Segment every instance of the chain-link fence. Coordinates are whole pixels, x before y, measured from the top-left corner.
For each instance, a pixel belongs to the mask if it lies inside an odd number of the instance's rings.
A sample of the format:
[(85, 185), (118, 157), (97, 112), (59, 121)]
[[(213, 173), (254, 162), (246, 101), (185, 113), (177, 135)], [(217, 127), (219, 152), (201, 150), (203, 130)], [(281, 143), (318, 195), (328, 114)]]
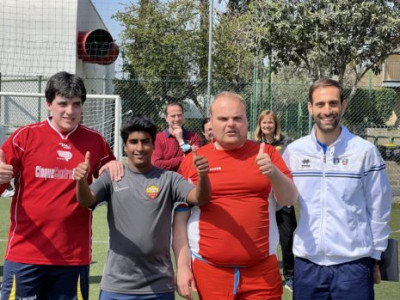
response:
[[(201, 81), (176, 81), (132, 80), (114, 79), (112, 87), (108, 80), (95, 78), (86, 78), (85, 83), (89, 94), (99, 90), (104, 94), (113, 94), (120, 95), (122, 102), (122, 114), (129, 112), (147, 115), (155, 121), (161, 131), (166, 125), (163, 114), (163, 110), (166, 103), (172, 101), (181, 102), (185, 109), (186, 122), (185, 126), (191, 130), (200, 131), (201, 122), (202, 118), (207, 117), (210, 99), (207, 94), (207, 82)], [(214, 82), (211, 88), (211, 98), (216, 94), (223, 91), (234, 91), (242, 95), (248, 103), (247, 112), (250, 125), (250, 133), (255, 129), (258, 115), (263, 109), (270, 109), (278, 115), (282, 126), (283, 132), (296, 138), (306, 135), (309, 131), (312, 124), (307, 110), (308, 92), (308, 86), (304, 84), (294, 84), (274, 83), (267, 85), (257, 86), (252, 82), (235, 83), (231, 82)], [(399, 120), (397, 116), (400, 111), (400, 87), (370, 87), (359, 87), (353, 94), (350, 88), (345, 88), (345, 97), (348, 101), (348, 107), (342, 121), (356, 134), (366, 137), (378, 145), (393, 142), (400, 142)], [(48, 79), (41, 76), (33, 77), (12, 77), (0, 76), (0, 92), (10, 92), (43, 93)], [(44, 102), (37, 106), (39, 119), (47, 116)], [(19, 117), (16, 111), (13, 117)], [(36, 121), (30, 118), (27, 122)]]
[[(160, 131), (166, 127), (163, 111), (166, 103), (172, 101), (181, 102), (185, 109), (186, 122), (185, 127), (191, 131), (201, 132), (202, 119), (208, 116), (208, 111), (210, 99), (207, 95), (207, 82), (201, 81), (174, 81), (134, 80), (114, 79), (112, 87), (105, 79), (84, 79), (89, 93), (93, 90), (102, 90), (106, 93), (120, 95), (122, 107), (122, 116), (132, 113), (146, 115), (154, 120)], [(373, 142), (381, 150), (382, 156), (388, 161), (388, 169), (392, 177), (392, 185), (395, 195), (400, 196), (400, 183), (397, 179), (400, 170), (397, 166), (400, 161), (400, 133), (398, 116), (400, 112), (400, 87), (381, 87), (368, 86), (357, 88), (354, 92), (349, 88), (345, 88), (345, 97), (348, 101), (348, 108), (341, 121), (353, 132)], [(211, 89), (211, 98), (216, 94), (223, 91), (234, 91), (242, 95), (247, 103), (247, 110), (250, 127), (249, 138), (253, 138), (252, 132), (254, 131), (259, 113), (264, 109), (273, 110), (280, 118), (283, 133), (295, 138), (307, 135), (313, 123), (307, 111), (308, 91), (308, 86), (304, 84), (288, 84), (275, 82), (267, 84), (248, 82), (239, 83), (235, 82), (213, 82)], [(2, 76), (0, 80), (0, 92), (43, 92), (47, 79), (40, 76), (33, 78)], [(14, 118), (23, 117), (23, 111), (27, 106), (15, 107)], [(36, 113), (40, 116), (45, 117), (43, 102)], [(7, 103), (2, 103), (2, 108), (7, 107)], [(29, 118), (26, 123), (34, 121)], [(1, 101), (5, 101), (4, 96)]]

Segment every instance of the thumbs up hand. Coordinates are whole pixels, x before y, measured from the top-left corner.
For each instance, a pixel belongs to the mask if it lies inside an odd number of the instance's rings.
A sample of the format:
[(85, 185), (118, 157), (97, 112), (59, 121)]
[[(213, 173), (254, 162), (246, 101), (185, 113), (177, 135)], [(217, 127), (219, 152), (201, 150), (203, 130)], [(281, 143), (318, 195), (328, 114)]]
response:
[(261, 173), (269, 177), (273, 176), (274, 175), (276, 171), (276, 167), (275, 166), (271, 161), (270, 156), (266, 153), (265, 152), (265, 143), (261, 143), (260, 146), (259, 152), (256, 158), (257, 165), (259, 166), (259, 171), (260, 169)]
[(198, 156), (197, 153), (198, 146), (194, 145), (192, 147), (193, 162), (195, 166), (199, 177), (202, 176), (204, 176), (208, 174), (209, 170), (208, 160), (203, 156)]
[(8, 182), (12, 179), (13, 173), (13, 166), (11, 165), (6, 163), (5, 154), (3, 150), (1, 148), (0, 150), (0, 184), (3, 184)]
[(90, 153), (88, 150), (85, 155), (85, 161), (79, 164), (74, 170), (73, 175), (74, 179), (78, 181), (84, 179), (86, 179), (90, 171)]

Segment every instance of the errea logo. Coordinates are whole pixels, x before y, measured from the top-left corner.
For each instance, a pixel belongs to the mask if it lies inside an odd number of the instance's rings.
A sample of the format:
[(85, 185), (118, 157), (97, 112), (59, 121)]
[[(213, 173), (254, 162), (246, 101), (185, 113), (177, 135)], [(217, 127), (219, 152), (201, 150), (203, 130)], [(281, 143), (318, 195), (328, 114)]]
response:
[(60, 142), (59, 145), (60, 146), (64, 149), (67, 150), (71, 150), (71, 146), (65, 143)]
[(303, 159), (302, 162), (301, 167), (304, 167), (302, 168), (308, 167), (306, 168), (310, 167), (310, 160), (308, 159)]

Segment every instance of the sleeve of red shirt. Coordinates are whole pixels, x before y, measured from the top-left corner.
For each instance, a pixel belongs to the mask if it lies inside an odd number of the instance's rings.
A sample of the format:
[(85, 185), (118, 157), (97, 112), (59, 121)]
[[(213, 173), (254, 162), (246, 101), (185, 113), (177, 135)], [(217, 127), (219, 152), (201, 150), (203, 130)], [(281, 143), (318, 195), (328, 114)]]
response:
[[(192, 154), (191, 153), (186, 156), (183, 159), (178, 170), (178, 173), (182, 175), (186, 180), (190, 180), (189, 179), (195, 184), (196, 180), (197, 179), (193, 177), (193, 170), (194, 172), (193, 159)], [(194, 173), (197, 174), (195, 171)]]
[(99, 144), (102, 145), (102, 149), (101, 154), (102, 159), (100, 160), (98, 165), (96, 169), (94, 170), (93, 174), (94, 178), (98, 178), (99, 176), (99, 172), (100, 168), (109, 162), (113, 160), (116, 160), (116, 158), (113, 153), (111, 149), (103, 137), (101, 137), (101, 141), (99, 141)]
[(193, 137), (192, 135), (190, 143), (192, 145), (198, 145), (196, 146), (200, 147), (202, 146), (202, 142), (201, 138), (197, 133), (193, 133)]
[(188, 171), (187, 160), (188, 156), (186, 157), (184, 158), (186, 159), (183, 159), (178, 170), (178, 173), (182, 175), (186, 180), (188, 179), (187, 174), (188, 176)]
[[(191, 154), (189, 154), (189, 155), (183, 158), (182, 162), (179, 167), (178, 172), (180, 174), (188, 181), (189, 181), (190, 175), (191, 166), (193, 166), (193, 159)], [(181, 203), (183, 204), (178, 204), (175, 209), (175, 213), (183, 212), (187, 212), (194, 205), (190, 205), (187, 203)], [(193, 180), (191, 180), (192, 182), (193, 184)]]
[[(7, 139), (1, 147), (5, 155), (6, 163), (13, 166), (13, 179), (16, 175), (20, 169), (22, 157), (24, 153), (22, 149), (24, 148), (24, 144), (19, 144), (26, 142), (26, 137), (23, 132), (16, 136), (16, 133), (20, 131), (17, 130)], [(5, 183), (0, 186), (0, 194), (11, 184), (9, 183)], [(23, 146), (21, 148), (17, 146), (17, 145)]]
[(270, 157), (272, 163), (282, 172), (289, 178), (292, 179), (292, 176), (290, 171), (279, 152), (272, 146), (266, 145), (266, 147), (265, 151)]

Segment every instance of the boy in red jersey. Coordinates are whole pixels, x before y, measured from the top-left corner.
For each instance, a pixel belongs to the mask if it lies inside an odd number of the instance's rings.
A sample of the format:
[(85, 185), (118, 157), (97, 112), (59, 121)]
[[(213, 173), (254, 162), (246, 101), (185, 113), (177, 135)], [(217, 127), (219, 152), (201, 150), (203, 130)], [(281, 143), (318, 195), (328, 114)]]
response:
[[(277, 257), (269, 251), (270, 238), (268, 233), (269, 229), (268, 195), (273, 189), (276, 200), (282, 205), (294, 205), (298, 195), (289, 171), (279, 153), (272, 146), (258, 143), (247, 140), (248, 124), (246, 114), (246, 103), (239, 94), (224, 92), (215, 97), (210, 110), (210, 118), (215, 142), (198, 149), (198, 153), (207, 157), (209, 164), (209, 175), (212, 187), (211, 203), (203, 207), (193, 209), (188, 225), (189, 242), (193, 257), (192, 268), (200, 299), (222, 300), (227, 299), (280, 299), (283, 292)], [(180, 222), (181, 226), (174, 225), (174, 250), (177, 255), (177, 282), (179, 294), (189, 297), (189, 287), (194, 285), (188, 269), (186, 225), (180, 216), (182, 212), (176, 214), (174, 222)], [(191, 154), (183, 160), (179, 171), (196, 185), (198, 179), (190, 164)]]
[(48, 108), (52, 116), (45, 121), (22, 127), (16, 131), (9, 137), (0, 150), (0, 193), (6, 189), (11, 178), (15, 178), (15, 187), (16, 191), (11, 204), (11, 221), (4, 265), (4, 280), (2, 290), (2, 299), (88, 299), (88, 277), (91, 254), (90, 244), (92, 215), (90, 211), (80, 206), (76, 199), (75, 192), (74, 167), (83, 160), (88, 150), (92, 155), (90, 161), (92, 171), (89, 175), (88, 181), (97, 176), (100, 167), (115, 158), (106, 142), (99, 133), (80, 124), (81, 116), (86, 95), (86, 91), (83, 81), (80, 77), (64, 72), (59, 72), (51, 77), (47, 84), (45, 94)]

